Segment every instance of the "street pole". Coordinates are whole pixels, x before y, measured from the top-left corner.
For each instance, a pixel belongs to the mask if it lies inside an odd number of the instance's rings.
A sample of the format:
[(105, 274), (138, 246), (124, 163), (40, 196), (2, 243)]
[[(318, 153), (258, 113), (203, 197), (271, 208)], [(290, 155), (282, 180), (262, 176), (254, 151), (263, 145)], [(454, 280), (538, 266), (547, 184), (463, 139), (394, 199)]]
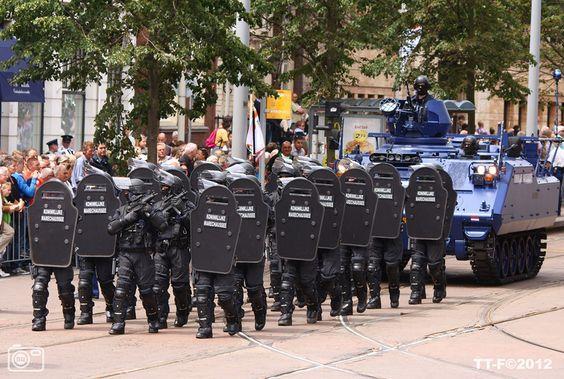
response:
[[(247, 120), (246, 113), (247, 109), (246, 102), (248, 101), (249, 93), (248, 88), (243, 86), (238, 86), (234, 88), (233, 99), (232, 150), (232, 156), (236, 158), (247, 159), (246, 144), (246, 131)], [(245, 46), (249, 46), (249, 26), (245, 21), (238, 19), (236, 25), (236, 35)], [(247, 13), (250, 9), (250, 0), (240, 0)]]
[(542, 0), (531, 0), (530, 43), (530, 53), (533, 57), (535, 63), (529, 66), (528, 86), (530, 93), (527, 99), (527, 115), (526, 134), (529, 136), (534, 135), (536, 136), (538, 132), (538, 112), (539, 88), (540, 47), (541, 17)]
[(556, 68), (553, 72), (553, 77), (555, 81), (555, 118), (554, 123), (555, 133), (558, 133), (559, 119), (559, 112), (560, 108), (559, 99), (559, 81), (562, 77), (561, 70)]
[[(262, 135), (265, 139), (266, 135), (266, 106), (267, 100), (265, 96), (261, 99), (260, 112), (259, 116)], [(259, 161), (259, 180), (263, 189), (265, 185), (265, 153), (263, 153)]]

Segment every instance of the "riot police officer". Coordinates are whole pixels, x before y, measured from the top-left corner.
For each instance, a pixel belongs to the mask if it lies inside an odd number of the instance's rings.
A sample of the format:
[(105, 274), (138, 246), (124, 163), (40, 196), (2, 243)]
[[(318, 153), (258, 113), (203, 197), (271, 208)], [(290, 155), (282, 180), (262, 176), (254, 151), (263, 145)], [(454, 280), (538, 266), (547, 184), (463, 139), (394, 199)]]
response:
[[(241, 320), (235, 297), (235, 277), (233, 271), (234, 251), (230, 245), (228, 250), (222, 241), (207, 241), (198, 239), (203, 235), (216, 235), (212, 233), (220, 233), (222, 237), (231, 240), (232, 236), (239, 234), (240, 218), (236, 212), (236, 203), (234, 197), (228, 189), (219, 183), (225, 183), (225, 173), (219, 172), (203, 171), (202, 174), (207, 173), (207, 179), (198, 178), (198, 184), (201, 191), (197, 206), (192, 213), (191, 232), (193, 236), (191, 244), (195, 293), (199, 327), (195, 337), (199, 339), (213, 338), (212, 324), (214, 317), (214, 304), (213, 299), (217, 294), (219, 306), (224, 310), (226, 322), (225, 331), (232, 336), (241, 331)], [(205, 221), (206, 213), (217, 212), (219, 207), (234, 213), (229, 215), (222, 214), (218, 215), (214, 214), (209, 217), (223, 219), (225, 224), (220, 225), (213, 221)], [(214, 250), (215, 253), (222, 252), (221, 262), (211, 261), (208, 249)], [(213, 199), (215, 195), (228, 199), (226, 205), (213, 204)], [(217, 245), (211, 246), (205, 243), (217, 243)], [(237, 229), (236, 234), (232, 227)], [(227, 261), (227, 269), (224, 268)], [(220, 265), (222, 269), (217, 269)]]
[[(31, 271), (34, 282), (32, 288), (33, 315), (32, 326), (32, 331), (44, 331), (46, 327), (46, 318), (48, 314), (47, 303), (49, 294), (48, 285), (52, 275), (56, 278), (58, 292), (62, 307), (64, 319), (64, 329), (70, 329), (74, 328), (75, 310), (74, 288), (72, 281), (74, 274), (70, 264), (72, 260), (72, 251), (66, 241), (63, 248), (59, 245), (63, 242), (73, 238), (74, 231), (73, 227), (76, 221), (77, 211), (72, 204), (72, 192), (67, 184), (72, 170), (67, 165), (61, 164), (55, 168), (56, 179), (50, 180), (39, 188), (36, 194), (36, 201), (29, 207), (29, 227), (31, 247), (31, 255), (33, 266)], [(59, 197), (51, 197), (54, 201), (42, 196), (42, 192), (51, 190), (63, 194), (64, 200), (60, 202)], [(57, 217), (65, 218), (63, 222), (51, 219)], [(56, 238), (50, 245), (48, 238)], [(59, 216), (51, 216), (47, 211), (57, 215), (61, 212)], [(61, 261), (58, 255), (66, 255)], [(53, 236), (53, 233), (61, 234)], [(37, 260), (36, 256), (42, 259)]]
[(412, 260), (410, 277), (411, 291), (409, 304), (420, 304), (424, 293), (424, 279), (427, 263), (429, 268), (429, 272), (434, 283), (433, 303), (439, 303), (446, 297), (445, 256), (445, 240), (448, 235), (456, 201), (456, 193), (452, 187), (452, 180), (439, 166), (422, 165), (413, 167), (414, 171), (411, 176), (407, 191), (409, 204), (406, 208), (408, 234), (413, 241), (411, 260)]
[[(312, 324), (318, 322), (319, 298), (317, 288), (318, 259), (309, 260), (285, 259), (283, 261), (283, 271), (281, 279), (280, 292), (281, 315), (278, 321), (278, 326), (291, 326), (293, 312), (295, 308), (293, 302), (297, 284), (301, 287), (307, 307), (307, 323)], [(297, 172), (293, 166), (288, 162), (278, 157), (272, 166), (272, 172), (280, 179), (288, 181), (297, 176)], [(294, 238), (290, 234), (287, 238)], [(284, 256), (280, 250), (280, 255)], [(276, 218), (280, 216), (277, 213)], [(280, 233), (279, 229), (276, 234)], [(279, 185), (283, 185), (280, 181)], [(283, 188), (279, 187), (279, 191)]]
[(162, 186), (163, 200), (156, 203), (154, 208), (162, 210), (167, 218), (167, 224), (166, 229), (158, 234), (156, 248), (154, 256), (155, 268), (155, 283), (154, 290), (157, 298), (159, 318), (159, 329), (166, 329), (169, 310), (168, 301), (169, 297), (168, 287), (172, 285), (176, 308), (176, 317), (174, 327), (183, 327), (187, 322), (191, 306), (189, 266), (190, 261), (189, 244), (189, 212), (195, 207), (187, 198), (187, 191), (184, 191), (181, 179), (167, 172), (161, 170), (159, 179)]
[(167, 226), (166, 219), (161, 210), (157, 209), (152, 201), (156, 195), (141, 179), (131, 179), (128, 196), (128, 203), (118, 209), (108, 226), (108, 232), (112, 235), (118, 234), (118, 257), (119, 261), (118, 278), (114, 299), (114, 321), (110, 330), (109, 334), (123, 334), (125, 330), (125, 314), (128, 295), (136, 279), (143, 305), (146, 311), (150, 333), (158, 333), (158, 318), (156, 297), (153, 288), (155, 280), (155, 269), (154, 262), (150, 254), (154, 251), (157, 232), (166, 230)]

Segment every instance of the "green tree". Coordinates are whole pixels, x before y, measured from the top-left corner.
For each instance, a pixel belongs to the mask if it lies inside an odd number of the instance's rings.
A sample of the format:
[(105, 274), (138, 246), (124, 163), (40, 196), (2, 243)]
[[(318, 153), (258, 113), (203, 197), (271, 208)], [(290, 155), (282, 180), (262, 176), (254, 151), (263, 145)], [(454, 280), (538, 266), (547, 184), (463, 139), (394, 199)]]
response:
[(377, 20), (382, 9), (379, 2), (367, 0), (252, 0), (253, 13), (261, 22), (262, 29), (256, 30), (256, 35), (261, 42), (262, 51), (276, 64), (285, 60), (293, 60), (295, 64), (294, 69), (279, 76), (274, 73), (277, 81), (282, 82), (298, 78), (302, 75), (310, 79), (311, 89), (303, 95), (306, 103), (312, 103), (322, 99), (338, 98), (345, 93), (343, 87), (356, 84), (356, 79), (351, 73), (351, 68), (356, 64), (362, 62), (358, 52), (367, 48), (381, 25)]
[[(531, 3), (527, 1), (515, 0), (387, 0), (378, 3), (390, 11), (381, 21), (389, 27), (379, 36), (379, 47), (377, 56), (363, 67), (365, 73), (369, 75), (383, 74), (394, 77), (398, 86), (420, 74), (426, 74), (434, 83), (434, 91), (442, 96), (458, 99), (462, 94), (465, 99), (475, 102), (475, 92), (487, 90), (494, 96), (499, 96), (507, 100), (521, 100), (528, 91), (522, 75), (531, 59), (528, 53), (528, 26), (521, 21)], [(412, 48), (411, 54), (407, 57), (399, 51), (410, 44)], [(470, 128), (474, 128), (474, 118), (472, 114), (469, 121)]]
[[(249, 86), (258, 96), (271, 90), (262, 79), (272, 69), (259, 53), (243, 45), (233, 32), (238, 17), (253, 22), (238, 0), (200, 0), (188, 1), (166, 0), (92, 0), (87, 2), (72, 0), (3, 0), (0, 4), (0, 11), (10, 23), (0, 34), (0, 38), (16, 38), (14, 59), (29, 59), (30, 65), (16, 76), (15, 81), (42, 80), (63, 80), (70, 89), (83, 89), (88, 83), (100, 83), (104, 76), (108, 77), (107, 101), (96, 119), (97, 130), (96, 138), (109, 144), (110, 148), (126, 159), (131, 149), (125, 130), (146, 132), (150, 161), (156, 161), (156, 138), (160, 119), (185, 110), (175, 102), (175, 89), (183, 76), (194, 95), (193, 108), (186, 113), (192, 118), (202, 115), (208, 105), (217, 101), (215, 85), (227, 82)], [(134, 93), (130, 101), (132, 107), (129, 111), (124, 108), (122, 99), (127, 92)]]

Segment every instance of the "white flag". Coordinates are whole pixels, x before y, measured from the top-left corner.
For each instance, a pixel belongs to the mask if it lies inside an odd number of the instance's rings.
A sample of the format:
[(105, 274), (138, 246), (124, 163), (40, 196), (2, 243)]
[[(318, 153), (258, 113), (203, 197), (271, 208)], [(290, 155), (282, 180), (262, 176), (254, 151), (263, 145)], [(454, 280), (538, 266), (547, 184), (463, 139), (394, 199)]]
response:
[(264, 154), (265, 148), (265, 139), (263, 135), (258, 114), (255, 107), (253, 107), (254, 125), (254, 142), (253, 139), (253, 125), (251, 122), (249, 125), (246, 140), (246, 144), (251, 154), (254, 152), (256, 162)]

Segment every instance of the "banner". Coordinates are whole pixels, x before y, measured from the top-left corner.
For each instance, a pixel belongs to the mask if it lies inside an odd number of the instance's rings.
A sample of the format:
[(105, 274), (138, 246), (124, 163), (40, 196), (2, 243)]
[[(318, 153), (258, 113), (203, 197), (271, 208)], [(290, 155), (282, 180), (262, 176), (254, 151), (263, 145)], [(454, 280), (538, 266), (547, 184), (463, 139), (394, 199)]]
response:
[[(11, 80), (15, 73), (28, 65), (25, 61), (20, 61), (4, 71), (0, 71), (0, 102), (44, 102), (44, 82), (40, 81), (25, 83), (18, 85), (11, 83)], [(3, 62), (9, 59), (13, 56), (12, 47), (16, 40), (6, 40), (4, 41), (0, 41), (0, 62)]]
[(277, 90), (278, 94), (278, 98), (270, 97), (267, 98), (266, 115), (266, 119), (271, 119), (290, 120), (292, 117), (292, 91), (288, 90)]

